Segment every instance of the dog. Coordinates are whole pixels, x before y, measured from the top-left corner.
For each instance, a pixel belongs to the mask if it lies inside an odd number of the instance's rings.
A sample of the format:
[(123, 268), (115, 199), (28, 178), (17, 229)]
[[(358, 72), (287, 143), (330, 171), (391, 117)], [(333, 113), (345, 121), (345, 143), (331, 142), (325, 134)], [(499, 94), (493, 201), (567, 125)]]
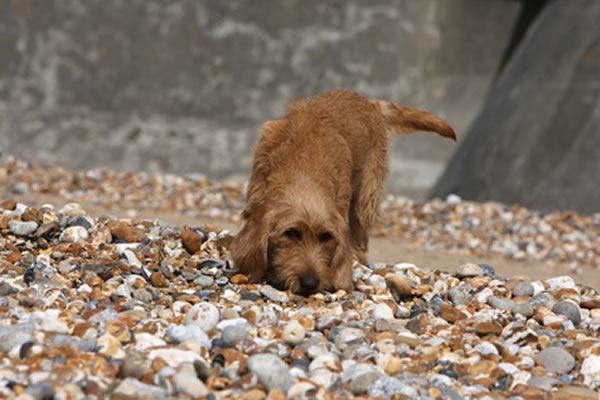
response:
[(292, 102), (283, 118), (267, 122), (262, 126), (260, 139), (255, 151), (251, 175), (246, 195), (246, 204), (242, 216), (245, 221), (243, 228), (233, 239), (230, 250), (233, 261), (253, 284), (265, 279), (272, 286), (306, 296), (318, 291), (353, 290), (352, 269), (353, 257), (364, 263), (368, 248), (368, 231), (376, 220), (388, 169), (388, 144), (390, 132), (405, 133), (420, 131), (433, 131), (444, 137), (456, 140), (455, 132), (444, 120), (428, 112), (382, 100), (371, 100), (351, 91), (335, 90), (313, 97)]

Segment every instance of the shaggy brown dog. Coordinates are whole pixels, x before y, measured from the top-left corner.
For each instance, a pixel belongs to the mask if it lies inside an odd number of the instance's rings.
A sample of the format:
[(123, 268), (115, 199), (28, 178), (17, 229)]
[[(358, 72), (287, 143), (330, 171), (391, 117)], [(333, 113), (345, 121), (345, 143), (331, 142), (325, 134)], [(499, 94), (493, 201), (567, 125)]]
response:
[(388, 169), (388, 146), (389, 132), (407, 133), (418, 131), (432, 131), (449, 138), (455, 139), (454, 131), (446, 122), (430, 113), (380, 100), (370, 100), (352, 92), (344, 91), (330, 91), (313, 98), (300, 100), (291, 104), (284, 119), (265, 122), (255, 153), (251, 178), (247, 193), (247, 203), (242, 215), (247, 222), (235, 238), (231, 247), (233, 260), (253, 283), (265, 277), (272, 286), (307, 295), (317, 290), (352, 289), (352, 258), (354, 254), (363, 261), (368, 247), (368, 231), (376, 219)]

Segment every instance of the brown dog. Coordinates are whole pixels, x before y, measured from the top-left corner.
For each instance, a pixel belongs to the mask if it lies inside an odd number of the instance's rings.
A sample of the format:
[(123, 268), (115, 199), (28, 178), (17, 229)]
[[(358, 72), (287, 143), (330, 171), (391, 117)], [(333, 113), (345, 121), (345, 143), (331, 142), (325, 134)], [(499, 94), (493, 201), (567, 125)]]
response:
[(247, 193), (247, 203), (242, 215), (247, 222), (235, 238), (231, 247), (232, 259), (253, 283), (265, 277), (272, 286), (307, 295), (317, 290), (352, 289), (352, 258), (354, 254), (364, 261), (368, 246), (368, 232), (376, 218), (388, 169), (388, 132), (408, 133), (418, 131), (432, 131), (455, 140), (454, 131), (446, 122), (430, 113), (380, 100), (370, 100), (352, 92), (344, 91), (330, 91), (315, 97), (294, 102), (283, 119), (265, 122), (255, 153), (251, 178)]

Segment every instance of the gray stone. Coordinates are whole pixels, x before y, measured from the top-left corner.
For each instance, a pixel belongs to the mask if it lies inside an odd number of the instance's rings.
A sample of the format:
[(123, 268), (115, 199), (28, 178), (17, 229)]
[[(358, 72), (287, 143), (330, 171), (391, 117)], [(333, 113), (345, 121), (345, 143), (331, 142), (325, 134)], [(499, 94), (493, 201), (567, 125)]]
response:
[(515, 304), (511, 299), (507, 298), (494, 296), (490, 296), (487, 300), (487, 303), (495, 309), (504, 309), (511, 310), (514, 308)]
[(31, 323), (25, 323), (8, 326), (0, 326), (0, 352), (8, 352), (16, 346), (20, 346), (26, 342), (34, 341), (33, 332), (35, 326)]
[(204, 288), (212, 286), (215, 280), (212, 276), (204, 275), (200, 274), (196, 279), (195, 277), (194, 283)]
[(246, 338), (248, 334), (249, 326), (247, 323), (237, 323), (239, 324), (234, 324), (226, 326), (223, 330), (221, 335), (222, 340), (231, 345), (233, 342), (242, 340)]
[(9, 220), (9, 230), (14, 234), (18, 236), (26, 236), (30, 235), (35, 232), (38, 226), (37, 222), (31, 221), (27, 221)]
[(25, 393), (32, 397), (36, 400), (52, 400), (54, 397), (54, 388), (51, 382), (43, 381), (44, 382), (35, 383), (28, 386)]
[(541, 292), (533, 297), (529, 302), (533, 307), (543, 306), (551, 310), (553, 306), (556, 302), (556, 300), (552, 294), (548, 292)]
[(276, 389), (281, 390), (285, 393), (294, 383), (292, 376), (290, 374), (288, 365), (277, 356), (273, 354), (258, 354), (251, 356), (248, 360), (248, 368), (268, 390)]
[(284, 292), (276, 289), (269, 285), (261, 285), (259, 289), (260, 293), (271, 300), (277, 302), (285, 303), (289, 301), (288, 295)]
[(520, 314), (526, 317), (530, 317), (534, 315), (535, 311), (534, 307), (531, 303), (527, 302), (528, 303), (515, 304), (513, 308), (512, 309), (513, 314)]
[(211, 348), (211, 342), (207, 335), (201, 327), (197, 325), (170, 325), (166, 332), (167, 337), (171, 340), (177, 343), (180, 343), (187, 340), (192, 340), (199, 344), (201, 347)]
[(340, 330), (334, 337), (334, 342), (336, 346), (339, 350), (343, 351), (347, 348), (353, 345), (361, 343), (366, 340), (366, 336), (363, 330), (358, 328), (347, 327)]
[(342, 376), (343, 381), (348, 383), (350, 389), (353, 394), (365, 394), (371, 384), (380, 378), (384, 374), (377, 368), (368, 364), (362, 364), (355, 364), (347, 368), (344, 372)]
[(115, 388), (112, 394), (113, 396), (117, 396), (145, 398), (160, 400), (168, 398), (168, 392), (164, 389), (160, 387), (143, 383), (133, 378), (126, 378)]
[(551, 346), (543, 350), (537, 354), (536, 358), (539, 363), (542, 364), (546, 371), (560, 373), (567, 373), (572, 370), (576, 362), (572, 355), (562, 347)]
[(579, 306), (573, 302), (569, 300), (561, 300), (555, 304), (552, 308), (553, 312), (558, 315), (562, 315), (568, 318), (573, 324), (577, 326), (581, 321), (581, 316)]
[(561, 381), (555, 378), (550, 377), (546, 376), (533, 376), (528, 380), (527, 385), (535, 387), (545, 390), (552, 390), (552, 388), (559, 386), (561, 383)]
[(528, 282), (519, 282), (514, 285), (512, 292), (513, 297), (523, 297), (521, 296), (529, 297), (533, 296), (534, 292), (534, 288), (532, 284)]
[(390, 400), (393, 396), (398, 394), (410, 399), (414, 399), (418, 397), (418, 393), (415, 389), (404, 383), (398, 379), (391, 377), (383, 376), (371, 384), (368, 389), (368, 395), (374, 398), (383, 397)]
[(1, 281), (3, 282), (0, 282), (0, 296), (7, 296), (12, 294), (17, 293), (21, 290), (5, 281)]
[(448, 294), (451, 300), (454, 305), (465, 305), (469, 303), (472, 297), (471, 293), (472, 291), (471, 286), (464, 284), (462, 284), (457, 286), (453, 287), (449, 290)]

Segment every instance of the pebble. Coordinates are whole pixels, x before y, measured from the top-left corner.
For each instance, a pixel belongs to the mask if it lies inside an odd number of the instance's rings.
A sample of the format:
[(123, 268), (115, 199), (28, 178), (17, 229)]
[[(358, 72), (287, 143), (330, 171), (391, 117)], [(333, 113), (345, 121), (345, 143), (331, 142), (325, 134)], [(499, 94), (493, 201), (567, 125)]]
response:
[(294, 382), (292, 377), (289, 372), (289, 367), (281, 358), (273, 354), (257, 354), (252, 356), (248, 360), (248, 368), (268, 390), (276, 389), (284, 392), (287, 392)]
[(381, 398), (392, 399), (394, 396), (399, 395), (409, 399), (416, 399), (418, 396), (418, 391), (409, 385), (404, 383), (398, 379), (391, 377), (384, 376), (379, 378), (368, 387), (368, 395), (373, 398)]
[(116, 387), (112, 393), (112, 397), (123, 398), (132, 398), (165, 399), (169, 396), (166, 390), (160, 387), (143, 383), (133, 378), (126, 378)]
[(193, 341), (202, 347), (206, 348), (210, 348), (211, 344), (210, 340), (200, 325), (172, 325), (167, 328), (166, 334), (168, 338), (176, 343), (181, 343), (189, 340)]
[(38, 227), (37, 223), (33, 221), (29, 221), (25, 222), (16, 220), (9, 220), (8, 224), (10, 232), (18, 236), (27, 236), (32, 234), (36, 231)]
[(532, 284), (528, 282), (519, 282), (513, 287), (512, 292), (513, 297), (530, 297), (534, 295), (534, 288)]
[(574, 368), (576, 361), (572, 355), (562, 347), (551, 346), (544, 349), (537, 355), (536, 360), (543, 366), (546, 371), (564, 374), (570, 372)]
[(221, 337), (224, 342), (228, 344), (232, 344), (237, 341), (240, 341), (246, 338), (248, 334), (249, 327), (245, 320), (241, 320), (244, 322), (228, 325), (223, 328), (222, 335)]
[(588, 386), (593, 390), (596, 390), (600, 389), (600, 355), (590, 355), (583, 360), (580, 371), (584, 378), (584, 384)]
[(465, 263), (460, 266), (458, 270), (457, 275), (464, 278), (480, 276), (484, 276), (485, 272), (478, 264), (472, 263)]
[(89, 237), (88, 231), (84, 227), (76, 225), (77, 226), (72, 226), (68, 227), (61, 233), (60, 237), (60, 241), (65, 242), (76, 243), (80, 243), (86, 241)]
[(208, 395), (209, 391), (201, 380), (197, 376), (193, 364), (186, 363), (181, 366), (178, 372), (174, 375), (173, 380), (175, 387), (180, 393), (184, 393), (193, 398), (197, 398)]
[(378, 369), (372, 365), (364, 364), (355, 364), (344, 370), (343, 377), (343, 381), (349, 384), (350, 391), (354, 394), (365, 394), (371, 384), (379, 379), (384, 374)]
[(373, 318), (377, 320), (381, 320), (380, 319), (384, 320), (393, 319), (394, 317), (394, 313), (392, 309), (386, 304), (382, 303), (378, 304), (377, 303), (373, 309)]
[(561, 300), (555, 304), (552, 308), (553, 312), (558, 315), (562, 315), (569, 319), (575, 325), (579, 325), (581, 321), (581, 315), (580, 310), (578, 305), (573, 302), (569, 300)]
[(305, 336), (305, 329), (299, 322), (295, 320), (290, 320), (285, 326), (283, 330), (283, 339), (287, 344), (292, 345), (296, 345), (301, 343)]
[(288, 295), (284, 292), (276, 289), (269, 285), (261, 285), (259, 289), (261, 294), (271, 300), (276, 302), (283, 303), (288, 303), (289, 299)]
[[(483, 273), (461, 275), (423, 269), (411, 263), (355, 265), (356, 287), (351, 293), (318, 293), (309, 297), (292, 296), (267, 285), (252, 284), (228, 263), (231, 234), (214, 227), (190, 228), (202, 240), (199, 249), (184, 245), (181, 228), (150, 219), (94, 218), (74, 202), (60, 210), (51, 207), (33, 208), (15, 203), (14, 211), (0, 210), (0, 350), (4, 356), (0, 371), (0, 398), (30, 397), (26, 390), (39, 384), (50, 384), (55, 398), (282, 398), (293, 396), (328, 399), (367, 396), (418, 398), (519, 398), (588, 395), (599, 388), (597, 364), (600, 320), (600, 294), (567, 278), (529, 282), (524, 278), (506, 280), (484, 265), (475, 263)], [(130, 181), (130, 176), (98, 171), (92, 176), (109, 177), (106, 182), (85, 175), (77, 176), (91, 188), (102, 187), (126, 204), (142, 182), (155, 191), (135, 201), (134, 212), (150, 198), (160, 203), (157, 193), (168, 189), (173, 196), (165, 206), (188, 201), (176, 196), (181, 187), (190, 193), (187, 209), (194, 213), (206, 206), (244, 198), (241, 189), (205, 186), (201, 195), (184, 178), (131, 175), (140, 181)], [(468, 221), (472, 230), (487, 223), (485, 215), (474, 216), (485, 206), (463, 201), (451, 207), (434, 201), (402, 208), (419, 228), (422, 219), (430, 219), (433, 234), (438, 213), (444, 215), (449, 229)], [(590, 235), (583, 230), (570, 230), (573, 224), (597, 230), (582, 216), (563, 216), (568, 222), (548, 222), (552, 234)], [(37, 231), (20, 237), (10, 230), (10, 221), (25, 222), (32, 220), (43, 226), (55, 223), (40, 240)], [(515, 216), (523, 210), (492, 205), (488, 212), (513, 213), (513, 221), (502, 229), (521, 230), (523, 220), (537, 215)], [(76, 244), (62, 240), (71, 226), (86, 229), (89, 235)], [(17, 166), (10, 179), (28, 176), (28, 187), (37, 187), (36, 178)], [(580, 322), (563, 312), (577, 308)], [(574, 235), (574, 249), (587, 239)], [(129, 195), (114, 184), (129, 183)], [(587, 255), (594, 253), (596, 244), (588, 241)], [(573, 260), (585, 260), (584, 254), (572, 254)], [(205, 287), (199, 283), (203, 276), (211, 278)], [(94, 192), (101, 202), (102, 192)], [(488, 232), (478, 232), (484, 240)]]
[(202, 330), (207, 331), (215, 327), (218, 323), (220, 319), (220, 313), (218, 308), (210, 303), (204, 302), (196, 304), (189, 309), (186, 314), (184, 324), (187, 325), (195, 325), (201, 328)]
[(471, 293), (472, 289), (467, 285), (461, 284), (450, 289), (448, 293), (450, 298), (454, 305), (465, 305), (469, 303), (472, 297)]

